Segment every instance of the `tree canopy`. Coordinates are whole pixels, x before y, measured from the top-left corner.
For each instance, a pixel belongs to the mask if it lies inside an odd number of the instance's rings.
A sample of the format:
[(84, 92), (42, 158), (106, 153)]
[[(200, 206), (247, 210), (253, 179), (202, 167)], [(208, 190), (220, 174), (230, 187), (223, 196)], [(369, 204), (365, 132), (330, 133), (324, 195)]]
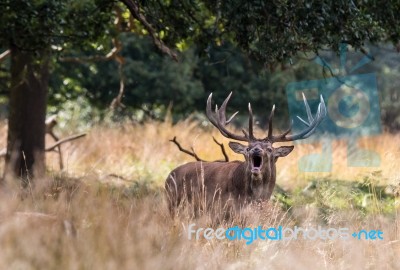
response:
[(317, 53), (322, 48), (332, 48), (338, 50), (339, 43), (345, 42), (360, 50), (368, 42), (392, 42), (396, 44), (399, 40), (400, 30), (398, 14), (400, 10), (400, 3), (396, 1), (387, 1), (384, 5), (379, 1), (364, 0), (352, 1), (312, 1), (308, 0), (296, 1), (279, 0), (275, 1), (252, 1), (230, 0), (226, 1), (140, 1), (143, 12), (168, 44), (179, 41), (191, 44), (195, 43), (207, 49), (210, 43), (220, 45), (227, 40), (234, 41), (237, 46), (261, 62), (272, 63), (283, 61), (289, 61), (299, 53), (312, 52)]
[[(284, 86), (290, 78), (302, 79), (318, 71), (313, 66), (295, 70), (303, 58), (311, 59), (328, 48), (338, 52), (339, 44), (344, 42), (366, 55), (369, 44), (391, 44), (399, 47), (400, 31), (400, 2), (393, 0), (385, 2), (369, 0), (343, 1), (313, 1), (309, 0), (293, 1), (248, 1), (152, 0), (148, 1), (122, 0), (109, 1), (105, 0), (1, 0), (0, 5), (3, 12), (0, 18), (0, 77), (1, 93), (9, 97), (9, 124), (6, 163), (10, 162), (12, 153), (19, 153), (18, 162), (15, 172), (22, 172), (24, 164), (21, 153), (27, 153), (28, 171), (35, 162), (33, 151), (44, 153), (44, 122), (47, 105), (62, 105), (73, 99), (80, 99), (102, 109), (111, 101), (114, 107), (122, 102), (128, 105), (128, 109), (140, 109), (154, 116), (160, 110), (165, 110), (171, 103), (179, 114), (185, 115), (195, 110), (203, 110), (205, 93), (216, 91), (217, 100), (225, 96), (228, 90), (238, 90), (237, 106), (252, 99), (256, 110), (265, 109), (267, 103), (284, 104)], [(388, 112), (387, 121), (398, 121)], [(27, 133), (36, 134), (33, 139)]]
[(2, 9), (2, 14), (0, 17), (0, 42), (3, 48), (7, 48), (12, 42), (22, 50), (33, 51), (41, 50), (44, 47), (52, 46), (52, 49), (57, 51), (74, 46), (81, 48), (92, 45), (89, 43), (102, 37), (106, 37), (111, 34), (108, 31), (112, 16), (111, 8), (115, 4), (111, 1), (100, 0), (90, 1), (85, 1), (70, 0), (66, 1), (56, 0), (36, 0), (32, 1), (26, 0), (2, 0), (0, 5)]

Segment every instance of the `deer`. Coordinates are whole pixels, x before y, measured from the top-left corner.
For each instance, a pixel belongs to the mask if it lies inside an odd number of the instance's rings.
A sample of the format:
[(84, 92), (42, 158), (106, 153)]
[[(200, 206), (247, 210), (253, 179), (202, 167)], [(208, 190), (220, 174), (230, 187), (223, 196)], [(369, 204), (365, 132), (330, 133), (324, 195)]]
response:
[[(226, 114), (226, 108), (231, 97), (232, 91), (219, 108), (215, 105), (215, 112), (211, 111), (212, 93), (208, 96), (206, 108), (206, 115), (211, 124), (216, 127), (223, 136), (234, 141), (230, 141), (228, 145), (234, 152), (244, 156), (244, 161), (233, 161), (229, 162), (219, 161), (207, 162), (199, 161), (186, 163), (172, 170), (165, 181), (165, 188), (167, 195), (169, 209), (172, 215), (184, 199), (192, 203), (197, 207), (201, 205), (208, 208), (219, 205), (226, 209), (238, 209), (250, 203), (259, 201), (264, 202), (269, 200), (273, 192), (276, 181), (276, 163), (278, 158), (286, 156), (292, 152), (294, 146), (286, 146), (274, 147), (273, 143), (288, 142), (305, 139), (312, 135), (325, 117), (327, 112), (324, 100), (321, 94), (320, 100), (316, 114), (313, 116), (304, 93), (302, 94), (308, 121), (296, 116), (306, 127), (297, 134), (291, 134), (293, 121), (287, 130), (279, 135), (273, 135), (273, 127), (272, 123), (276, 106), (273, 105), (268, 121), (268, 132), (265, 138), (255, 138), (253, 128), (254, 121), (251, 103), (248, 104), (249, 117), (248, 124), (248, 130), (242, 129), (243, 135), (228, 131), (227, 126), (239, 112), (235, 113), (227, 119)], [(246, 142), (246, 145), (240, 143), (235, 141)]]

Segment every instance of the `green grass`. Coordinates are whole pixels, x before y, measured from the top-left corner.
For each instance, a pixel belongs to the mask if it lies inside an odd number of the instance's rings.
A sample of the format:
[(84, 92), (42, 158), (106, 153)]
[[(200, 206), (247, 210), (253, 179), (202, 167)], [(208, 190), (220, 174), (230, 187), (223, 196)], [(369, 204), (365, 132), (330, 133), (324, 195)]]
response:
[(368, 177), (365, 177), (362, 182), (356, 181), (342, 181), (328, 178), (311, 180), (308, 185), (296, 188), (292, 191), (284, 191), (278, 188), (275, 194), (275, 199), (280, 205), (284, 209), (291, 213), (296, 212), (299, 208), (310, 207), (314, 208), (318, 212), (315, 216), (316, 222), (324, 224), (329, 220), (331, 216), (339, 213), (352, 212), (361, 220), (374, 216), (379, 215), (385, 216), (391, 219), (395, 219), (397, 214), (396, 209), (396, 195), (386, 186), (377, 184)]

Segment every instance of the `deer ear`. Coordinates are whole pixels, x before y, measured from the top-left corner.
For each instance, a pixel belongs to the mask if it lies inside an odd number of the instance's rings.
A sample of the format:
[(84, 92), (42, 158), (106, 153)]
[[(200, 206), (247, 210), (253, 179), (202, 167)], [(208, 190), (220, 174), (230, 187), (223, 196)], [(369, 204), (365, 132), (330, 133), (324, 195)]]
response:
[(236, 153), (240, 154), (244, 154), (246, 153), (246, 149), (247, 147), (239, 143), (235, 142), (229, 142), (229, 147)]
[(288, 155), (294, 148), (294, 146), (280, 146), (282, 147), (275, 148), (274, 155), (276, 158), (280, 157), (284, 157)]

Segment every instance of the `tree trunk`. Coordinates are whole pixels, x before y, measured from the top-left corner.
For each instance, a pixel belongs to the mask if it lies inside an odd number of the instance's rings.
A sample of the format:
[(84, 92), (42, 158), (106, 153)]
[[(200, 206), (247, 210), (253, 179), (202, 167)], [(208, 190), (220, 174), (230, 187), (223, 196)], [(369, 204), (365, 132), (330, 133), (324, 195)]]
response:
[(30, 52), (23, 51), (15, 46), (11, 46), (11, 87), (9, 105), (8, 132), (6, 162), (5, 166), (4, 179), (12, 178), (16, 177), (22, 179), (25, 185), (33, 177), (37, 178), (43, 176), (45, 172), (45, 122), (47, 99), (49, 72), (49, 64), (50, 50), (44, 50), (34, 54)]

